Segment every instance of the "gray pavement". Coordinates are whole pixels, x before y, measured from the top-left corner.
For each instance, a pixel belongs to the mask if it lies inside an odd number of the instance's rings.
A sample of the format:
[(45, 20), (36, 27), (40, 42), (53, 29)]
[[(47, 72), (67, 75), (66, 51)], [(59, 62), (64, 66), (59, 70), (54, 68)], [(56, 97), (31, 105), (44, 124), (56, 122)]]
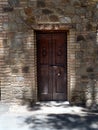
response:
[(98, 115), (95, 115), (89, 114), (85, 116), (82, 116), (84, 117), (74, 114), (75, 115), (69, 114), (50, 114), (46, 116), (40, 115), (40, 118), (37, 116), (34, 117), (32, 116), (26, 119), (25, 122), (30, 125), (30, 129), (33, 130), (41, 130), (45, 129), (46, 130), (46, 127), (49, 130), (98, 130)]
[[(51, 105), (47, 104), (49, 105), (46, 104), (47, 107), (51, 107), (52, 108), (54, 106), (57, 108), (53, 109), (54, 113), (53, 112), (51, 113), (43, 114), (41, 113), (34, 116), (31, 116), (26, 119), (25, 122), (30, 125), (31, 130), (44, 130), (42, 129), (49, 130), (98, 130), (98, 113), (96, 112), (92, 112), (89, 110), (85, 108), (81, 107), (81, 108), (79, 107), (71, 106), (67, 104), (62, 104), (62, 103), (58, 105), (56, 104), (57, 105), (49, 104)], [(56, 109), (60, 108), (61, 106), (61, 111), (55, 113)], [(41, 109), (41, 107), (43, 106), (37, 108), (35, 105), (35, 109), (36, 108), (35, 110), (38, 110), (38, 108)], [(62, 110), (62, 106), (65, 110), (65, 111)], [(32, 111), (34, 109), (33, 107)], [(77, 109), (80, 108), (80, 110)]]
[[(17, 120), (22, 124), (28, 128), (24, 130), (27, 130), (63, 130), (98, 130), (98, 113), (96, 112), (91, 112), (87, 109), (82, 107), (72, 106), (63, 102), (61, 103), (38, 103), (28, 108), (27, 107), (25, 111), (23, 110), (25, 109), (21, 108), (25, 106), (21, 106), (17, 107), (17, 110), (10, 109), (10, 107), (9, 105), (5, 104), (0, 104), (0, 113), (4, 114), (4, 118), (6, 119), (6, 113), (5, 115), (6, 112), (10, 111), (9, 112), (9, 114), (7, 113), (7, 118), (11, 118), (15, 120), (14, 118), (10, 116), (10, 114), (14, 115)], [(12, 127), (9, 125), (8, 124), (9, 128), (7, 126), (7, 129), (3, 129), (6, 127), (0, 127), (0, 130), (12, 130), (14, 127), (14, 130), (22, 130), (22, 125), (20, 129), (18, 128), (20, 127), (15, 128), (14, 125), (15, 124), (10, 124), (13, 125)], [(2, 119), (1, 117), (0, 120)], [(14, 106), (13, 108), (15, 108)], [(22, 118), (22, 122), (21, 120)]]

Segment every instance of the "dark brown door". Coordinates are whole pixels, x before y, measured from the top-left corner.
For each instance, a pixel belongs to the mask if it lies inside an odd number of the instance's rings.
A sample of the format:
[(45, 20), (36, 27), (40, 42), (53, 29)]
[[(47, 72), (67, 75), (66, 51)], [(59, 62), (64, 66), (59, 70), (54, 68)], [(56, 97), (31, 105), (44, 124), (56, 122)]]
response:
[(37, 32), (37, 50), (38, 68), (38, 90), (39, 100), (44, 101), (55, 100), (59, 101), (62, 100), (66, 100), (67, 94), (67, 69), (66, 62), (67, 64), (66, 58), (67, 60), (66, 56), (67, 42), (66, 43), (67, 36), (66, 32)]

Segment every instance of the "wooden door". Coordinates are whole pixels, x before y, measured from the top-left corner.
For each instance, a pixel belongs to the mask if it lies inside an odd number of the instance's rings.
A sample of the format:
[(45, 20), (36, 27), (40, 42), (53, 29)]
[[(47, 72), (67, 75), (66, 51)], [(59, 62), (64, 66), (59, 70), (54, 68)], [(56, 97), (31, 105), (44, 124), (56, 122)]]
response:
[(38, 94), (39, 100), (44, 101), (55, 100), (59, 101), (62, 100), (66, 100), (67, 94), (67, 60), (66, 56), (67, 50), (67, 36), (66, 32), (37, 32), (37, 50), (38, 68)]

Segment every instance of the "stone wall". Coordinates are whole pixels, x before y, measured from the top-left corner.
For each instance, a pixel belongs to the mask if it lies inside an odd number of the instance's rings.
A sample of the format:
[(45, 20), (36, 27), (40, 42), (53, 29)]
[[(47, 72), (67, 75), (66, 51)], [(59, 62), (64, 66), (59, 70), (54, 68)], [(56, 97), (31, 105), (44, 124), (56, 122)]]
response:
[[(67, 50), (68, 56), (67, 55), (68, 61), (67, 65), (68, 71), (67, 73), (68, 77), (68, 100), (74, 103), (84, 103), (88, 106), (98, 103), (98, 60), (98, 37), (97, 33), (98, 27), (98, 4), (97, 0), (20, 0), (22, 1), (16, 0), (4, 0), (7, 2), (2, 7), (4, 13), (3, 20), (3, 29), (1, 34), (4, 35), (4, 38), (0, 40), (0, 48), (1, 46), (0, 57), (1, 55), (0, 61), (2, 60), (0, 68), (1, 68), (1, 97), (3, 101), (15, 101), (16, 99), (20, 99), (24, 98), (28, 99), (37, 100), (37, 71), (36, 65), (37, 67), (36, 58), (36, 35), (35, 30), (68, 30), (68, 46)], [(6, 17), (7, 14), (8, 20)]]
[(2, 91), (5, 90), (4, 87), (5, 86), (7, 85), (7, 81), (4, 85), (3, 83), (5, 76), (4, 71), (3, 71), (5, 68), (4, 63), (5, 65), (4, 60), (4, 45), (3, 44), (5, 40), (6, 42), (7, 38), (7, 33), (4, 27), (6, 22), (7, 24), (8, 22), (8, 14), (3, 12), (3, 7), (4, 7), (8, 4), (7, 0), (0, 0), (0, 100), (2, 97), (2, 95), (5, 95), (6, 91)]

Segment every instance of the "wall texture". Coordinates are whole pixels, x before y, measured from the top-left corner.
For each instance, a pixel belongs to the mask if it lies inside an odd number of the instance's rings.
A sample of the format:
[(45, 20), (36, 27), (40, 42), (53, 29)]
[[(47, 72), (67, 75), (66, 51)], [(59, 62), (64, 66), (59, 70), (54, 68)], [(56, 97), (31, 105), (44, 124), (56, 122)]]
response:
[(67, 58), (68, 64), (67, 62), (68, 74), (68, 100), (74, 103), (85, 103), (88, 107), (94, 104), (98, 104), (98, 32), (97, 34), (98, 26), (98, 4), (97, 0), (2, 0), (0, 3), (1, 8), (0, 11), (0, 70), (1, 95), (1, 101), (11, 102), (18, 101), (23, 98), (37, 101), (37, 79), (36, 46), (36, 35), (35, 30), (68, 30), (68, 43), (67, 54), (68, 52)]

